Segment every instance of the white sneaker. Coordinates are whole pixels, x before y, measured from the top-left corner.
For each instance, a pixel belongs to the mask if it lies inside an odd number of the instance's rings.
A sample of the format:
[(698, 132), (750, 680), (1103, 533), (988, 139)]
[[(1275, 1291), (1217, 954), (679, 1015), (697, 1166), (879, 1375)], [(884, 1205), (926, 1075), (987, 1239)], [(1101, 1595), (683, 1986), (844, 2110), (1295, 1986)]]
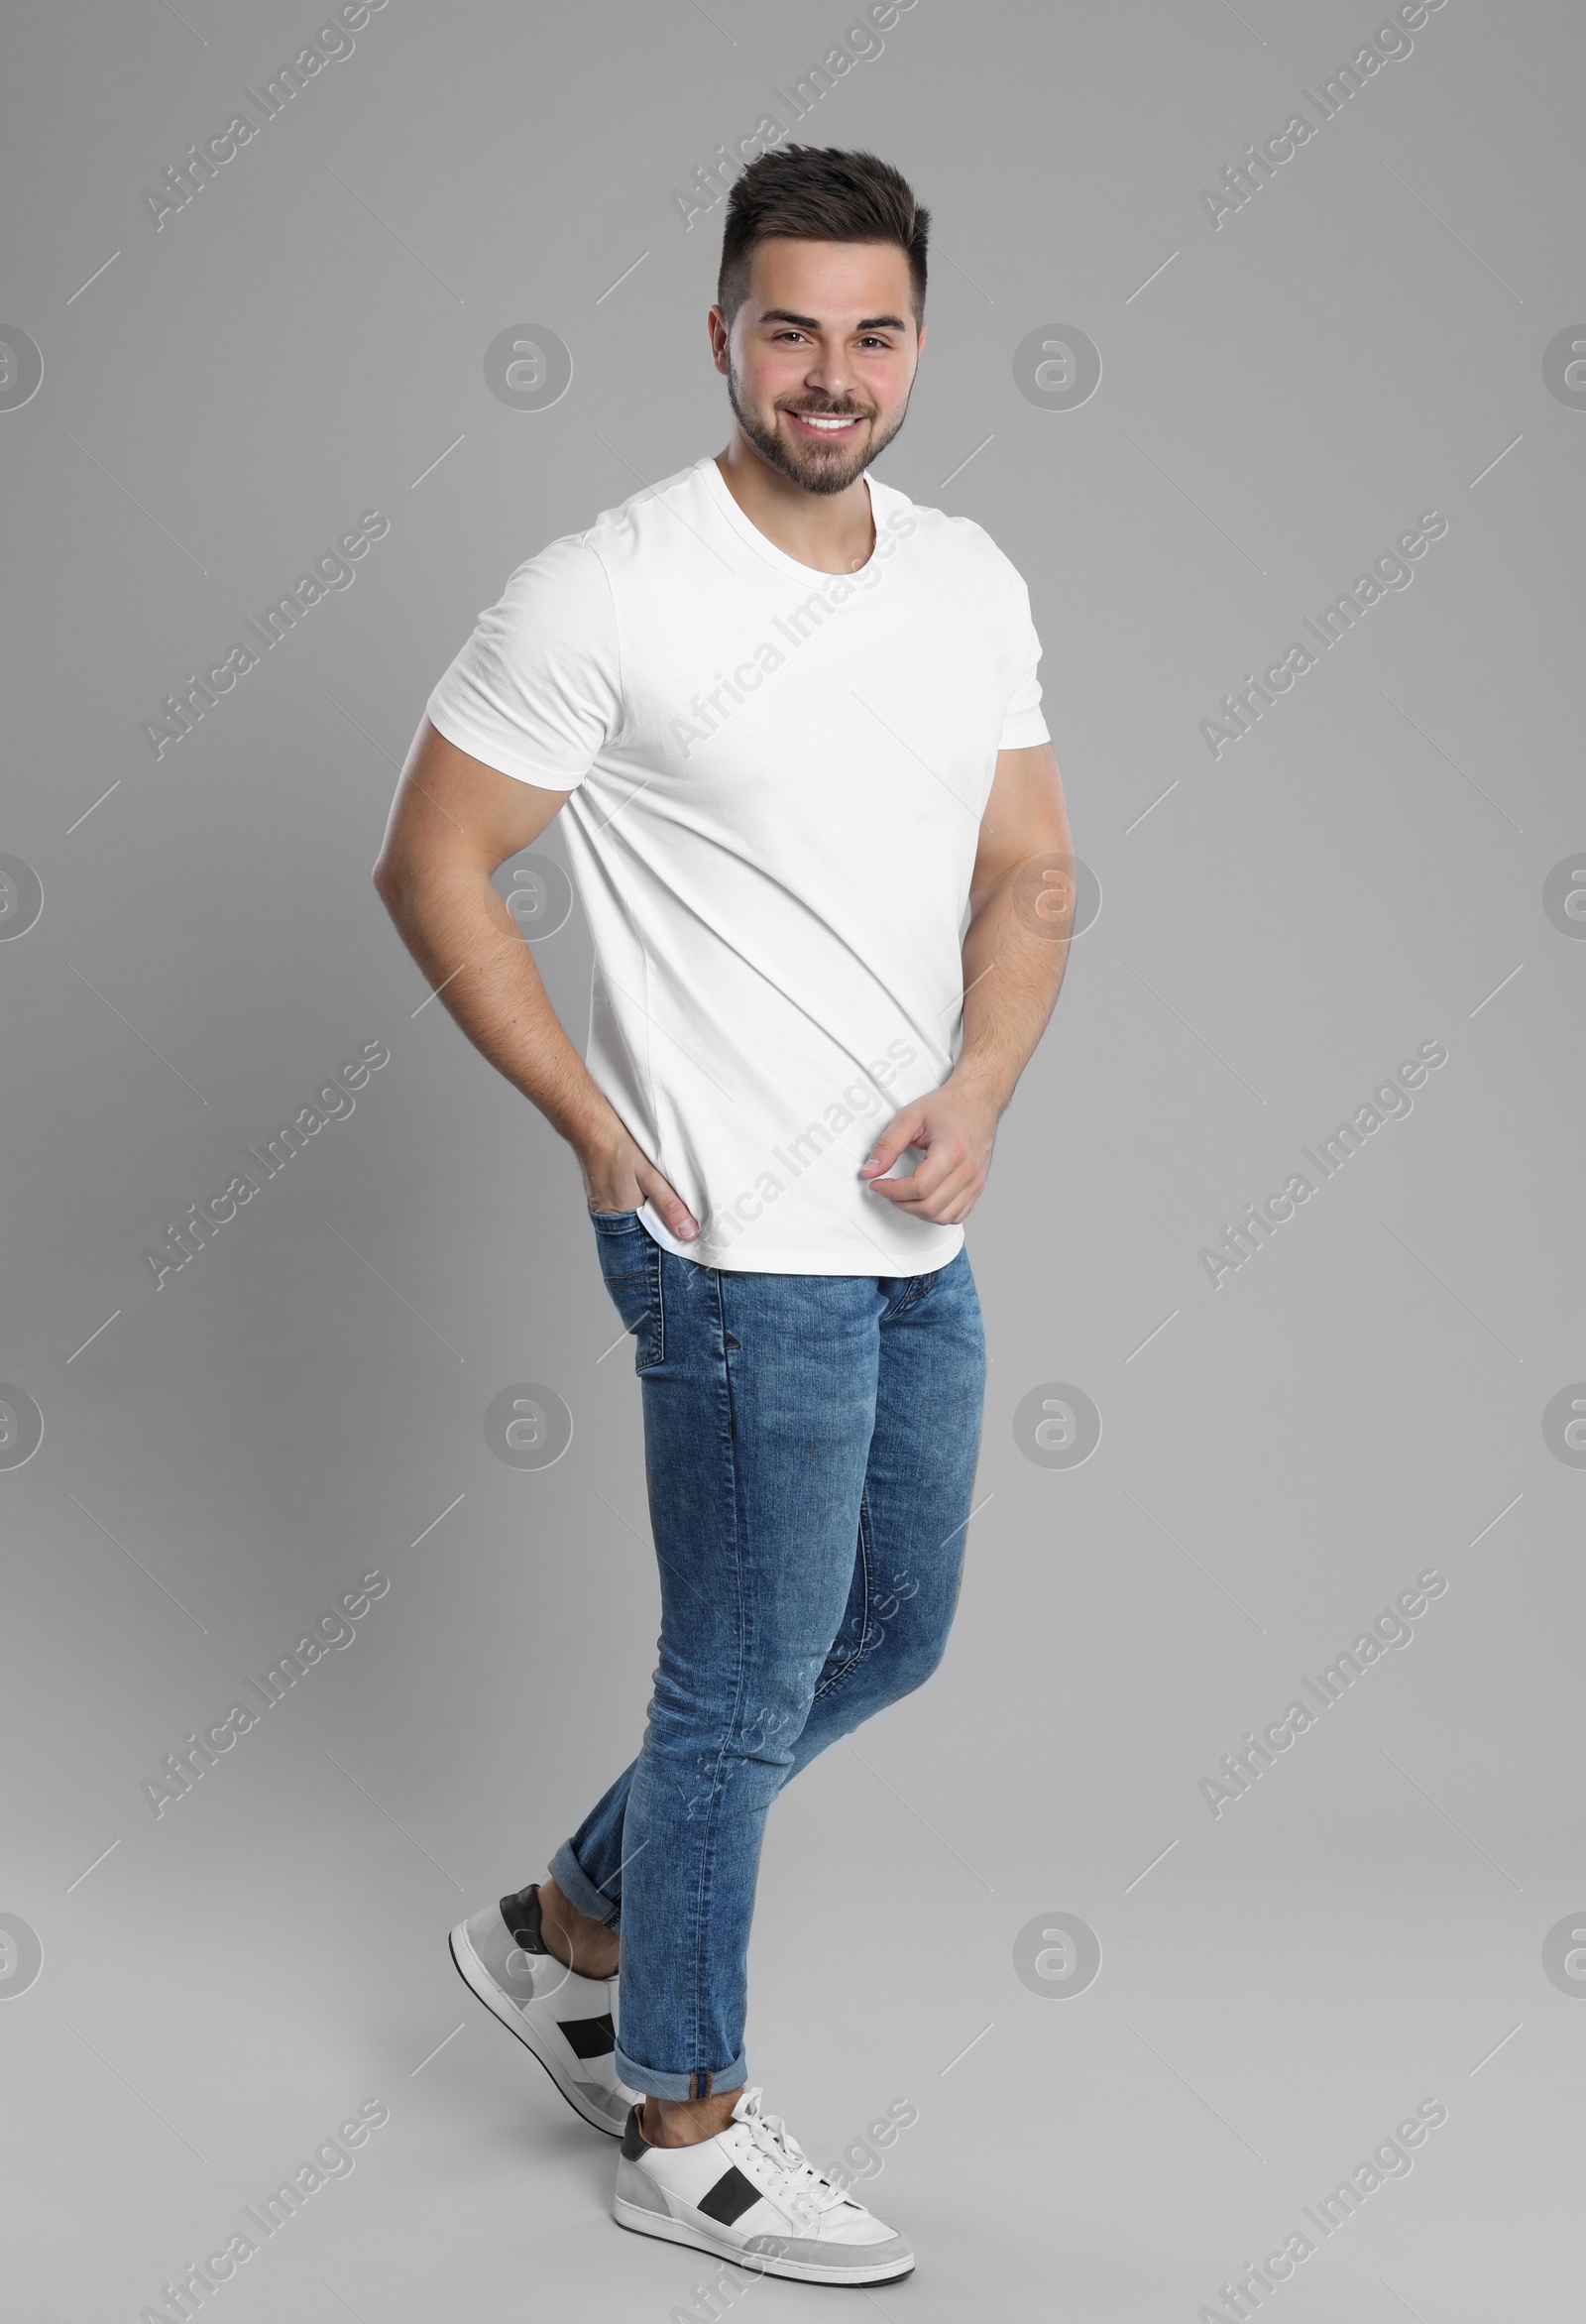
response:
[(628, 2117), (618, 2165), (614, 2216), (624, 2227), (733, 2260), (748, 2271), (824, 2283), (878, 2283), (904, 2276), (916, 2265), (909, 2245), (812, 2165), (779, 2117), (762, 2115), (758, 2086), (741, 2092), (727, 2129), (709, 2140), (680, 2148), (652, 2147), (640, 2135), (637, 2105)]
[(546, 1949), (541, 1935), (537, 1883), (476, 1914), (452, 1930), (449, 1941), (454, 1963), (473, 1992), (533, 2053), (583, 2120), (616, 2137), (622, 2137), (629, 2110), (641, 2097), (618, 2079), (614, 2063), (619, 1980), (590, 1980), (571, 1971)]

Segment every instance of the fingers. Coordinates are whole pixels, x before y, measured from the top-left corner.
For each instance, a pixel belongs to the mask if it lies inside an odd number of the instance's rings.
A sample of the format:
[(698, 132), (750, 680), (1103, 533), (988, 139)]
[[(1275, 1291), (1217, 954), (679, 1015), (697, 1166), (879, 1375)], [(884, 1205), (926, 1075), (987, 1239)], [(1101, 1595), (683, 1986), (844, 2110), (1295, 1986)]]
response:
[(951, 1164), (933, 1154), (921, 1164), (912, 1177), (872, 1181), (870, 1190), (902, 1212), (936, 1224), (961, 1224), (984, 1188), (987, 1170), (966, 1154)]
[(640, 1162), (634, 1173), (639, 1191), (672, 1234), (685, 1241), (697, 1238), (700, 1228), (686, 1205), (671, 1186), (652, 1165)]
[(926, 1126), (922, 1107), (915, 1105), (897, 1113), (877, 1137), (866, 1159), (860, 1166), (859, 1174), (862, 1179), (872, 1180), (891, 1167), (908, 1146), (916, 1141), (916, 1134)]

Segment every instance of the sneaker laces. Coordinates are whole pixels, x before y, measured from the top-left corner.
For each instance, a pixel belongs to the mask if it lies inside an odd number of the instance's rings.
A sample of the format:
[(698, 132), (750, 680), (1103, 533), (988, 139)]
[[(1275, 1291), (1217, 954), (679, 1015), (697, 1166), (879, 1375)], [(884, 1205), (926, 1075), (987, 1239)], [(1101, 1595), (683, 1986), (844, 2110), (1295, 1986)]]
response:
[(754, 2146), (784, 2176), (783, 2196), (797, 2213), (822, 2215), (847, 2200), (844, 2191), (811, 2162), (781, 2117), (760, 2111), (761, 2086), (754, 2086), (743, 2092), (731, 2118), (746, 2130)]

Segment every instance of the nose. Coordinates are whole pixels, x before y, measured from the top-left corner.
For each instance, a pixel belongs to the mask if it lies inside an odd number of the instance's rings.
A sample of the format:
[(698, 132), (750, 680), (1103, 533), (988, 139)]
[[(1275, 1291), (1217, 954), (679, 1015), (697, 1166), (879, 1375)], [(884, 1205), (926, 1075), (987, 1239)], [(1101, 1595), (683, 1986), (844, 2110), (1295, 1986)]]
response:
[(805, 384), (810, 393), (820, 395), (833, 403), (842, 404), (851, 399), (855, 402), (853, 377), (845, 349), (839, 346), (819, 349), (805, 377)]

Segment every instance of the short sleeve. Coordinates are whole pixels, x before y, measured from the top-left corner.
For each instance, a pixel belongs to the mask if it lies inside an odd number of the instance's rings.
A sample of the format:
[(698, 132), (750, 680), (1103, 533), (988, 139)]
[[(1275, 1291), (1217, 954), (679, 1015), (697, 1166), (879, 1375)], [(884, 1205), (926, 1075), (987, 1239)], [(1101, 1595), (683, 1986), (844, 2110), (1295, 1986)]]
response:
[(480, 615), (473, 633), (429, 696), (425, 712), (436, 730), (463, 751), (515, 779), (562, 792), (577, 788), (621, 719), (621, 672), (615, 609), (607, 576), (596, 552), (583, 539), (571, 536), (555, 542), (513, 571), (499, 602)]
[(1037, 674), (1042, 648), (1030, 615), (1027, 590), (1020, 580), (1013, 617), (1015, 646), (1011, 658), (1016, 678), (1006, 706), (997, 747), (999, 751), (1028, 748), (1051, 740), (1041, 708), (1042, 690)]

